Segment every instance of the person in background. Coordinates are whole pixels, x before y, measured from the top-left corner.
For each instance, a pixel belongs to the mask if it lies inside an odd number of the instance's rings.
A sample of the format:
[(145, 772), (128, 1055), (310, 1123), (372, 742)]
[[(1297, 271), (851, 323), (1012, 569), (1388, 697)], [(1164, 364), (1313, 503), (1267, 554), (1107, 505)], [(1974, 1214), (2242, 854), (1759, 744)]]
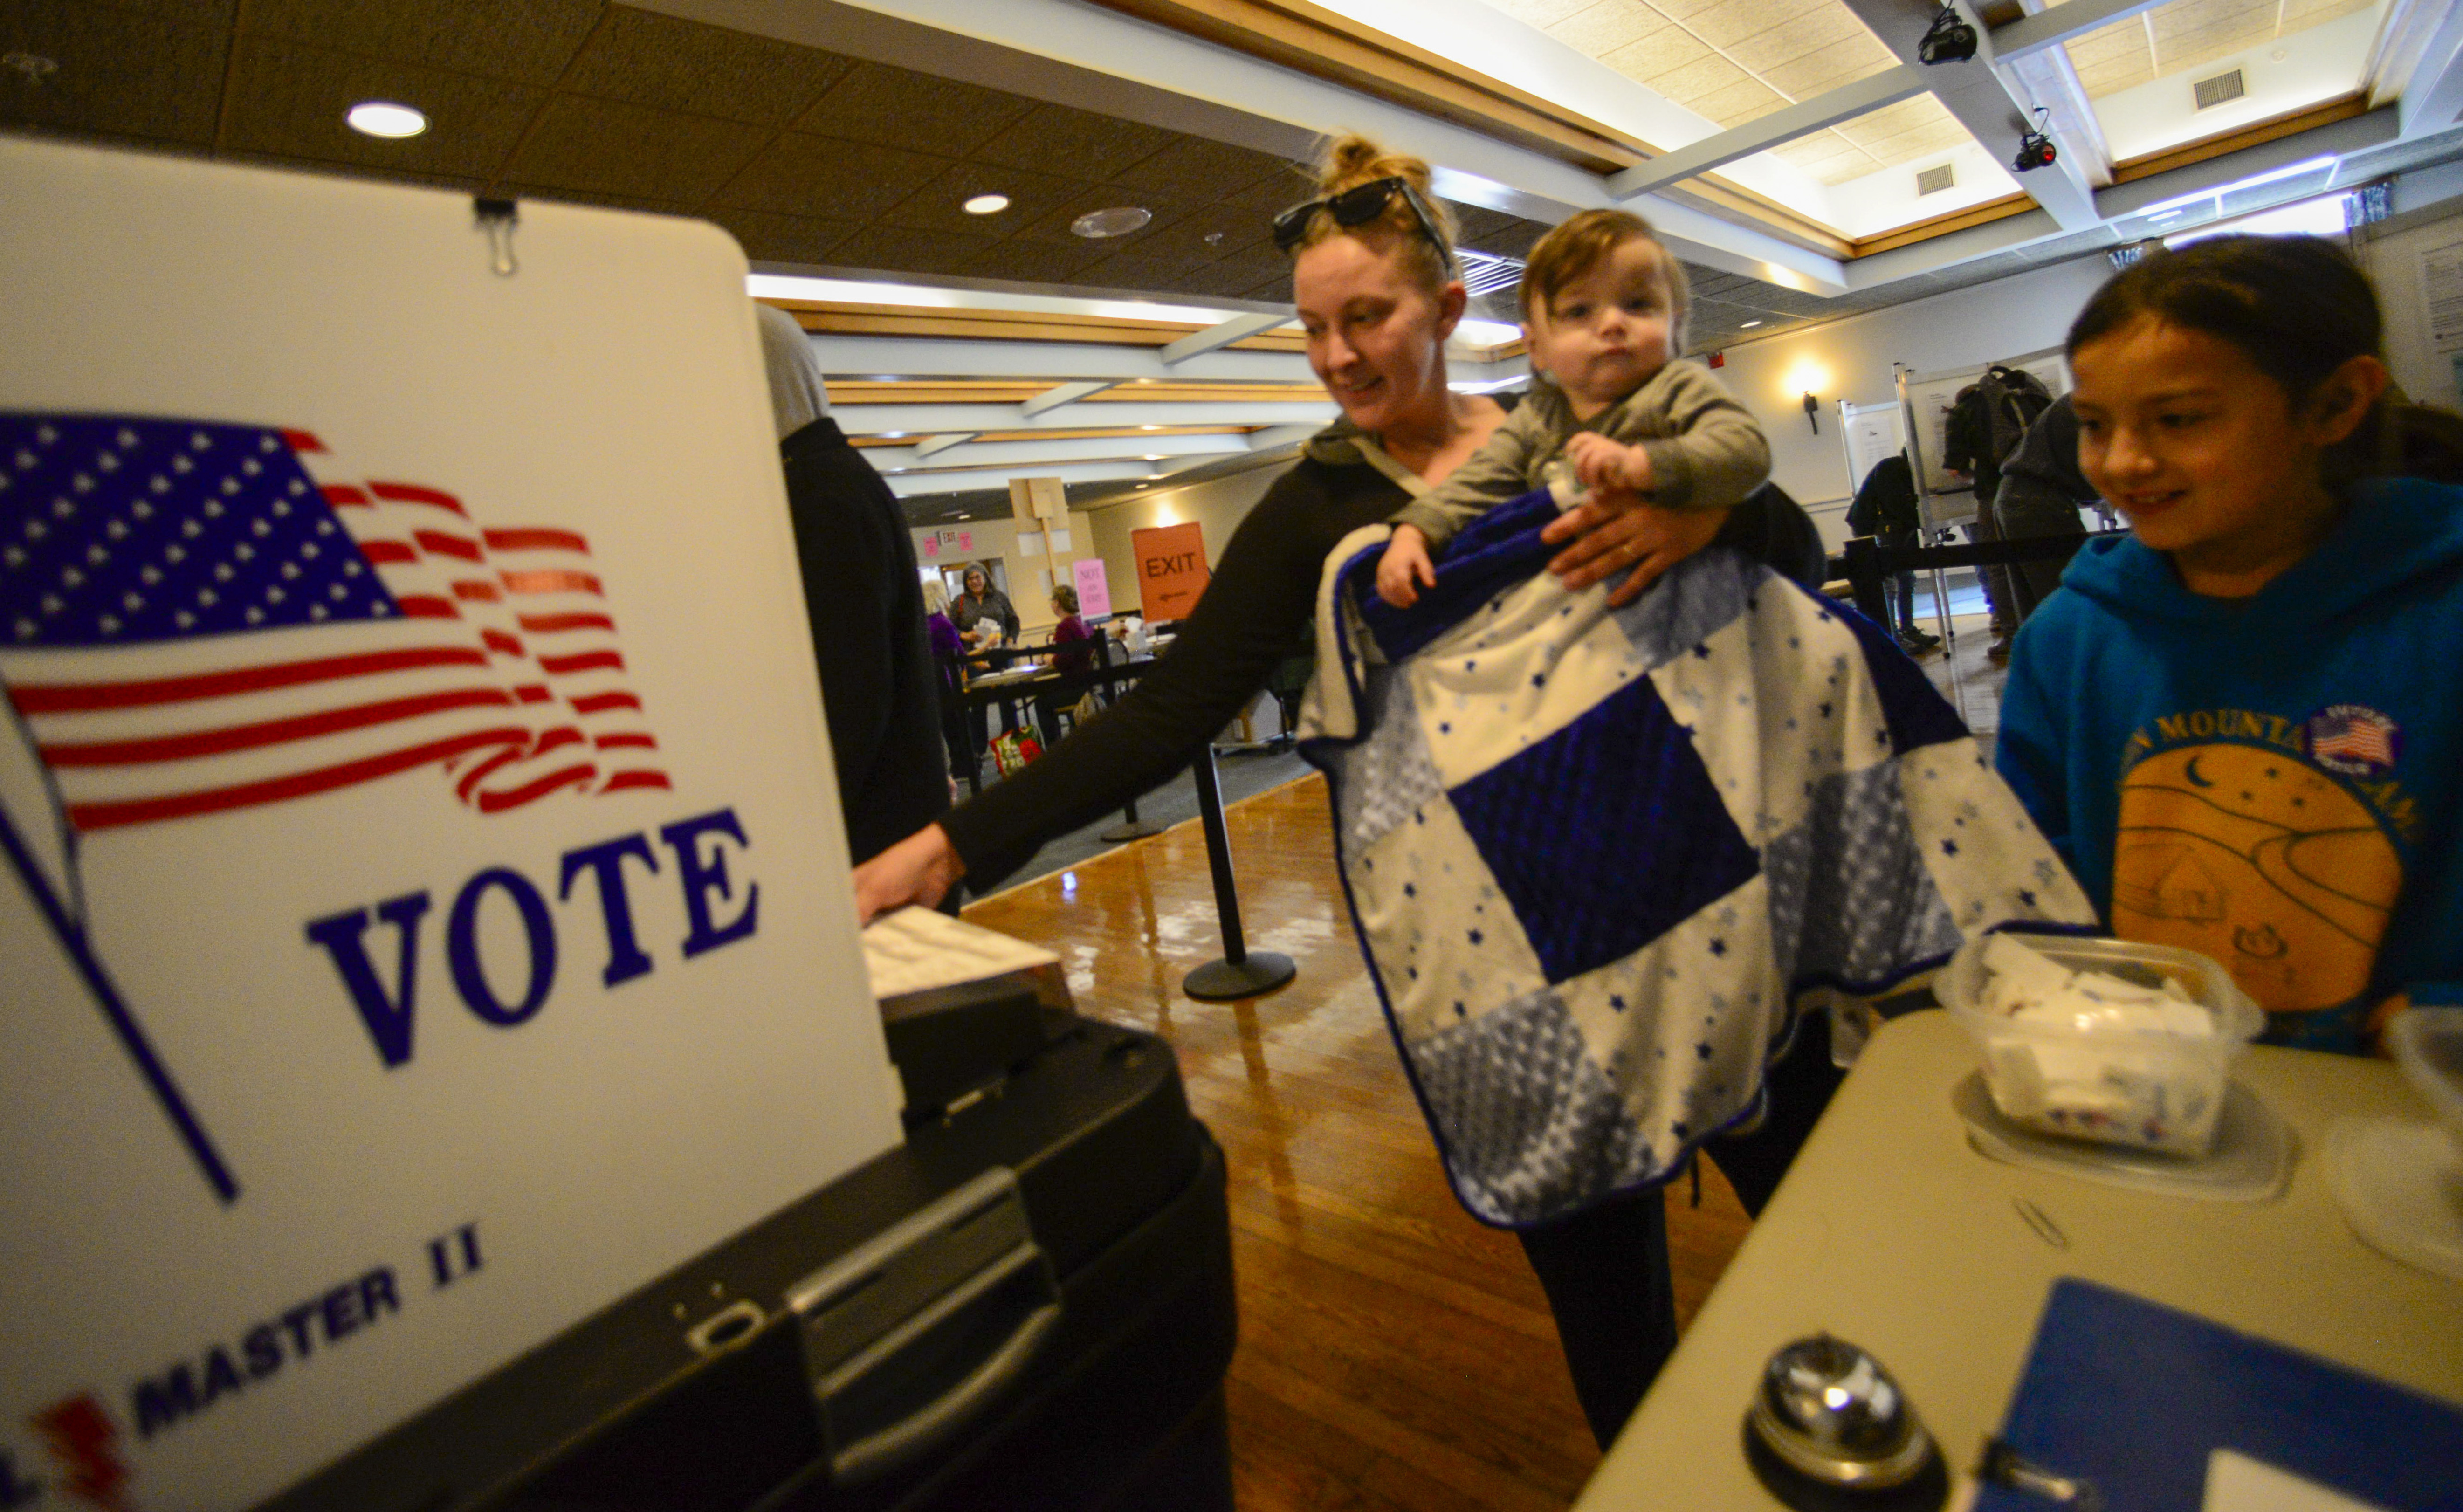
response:
[(981, 565), (970, 564), (963, 574), (964, 590), (951, 605), (948, 618), (973, 649), (1016, 641), (1021, 624), (1007, 594), (992, 586), (988, 572)]
[(920, 577), (907, 524), (894, 495), (829, 416), (825, 385), (809, 340), (791, 315), (758, 304), (755, 311), (785, 476), (788, 503), (851, 856), (860, 864), (947, 810), (950, 798), (937, 691), (940, 680), (928, 643)]
[[(1053, 670), (1065, 674), (1086, 672), (1094, 666), (1095, 646), (1091, 631), (1079, 616), (1079, 599), (1074, 586), (1064, 583), (1054, 587), (1049, 603), (1058, 619), (1051, 637), (1054, 652), (1049, 665)], [(1059, 744), (1059, 712), (1077, 706), (1085, 690), (1073, 688), (1058, 694), (1039, 694), (1035, 707), (1047, 748)]]
[(2365, 274), (2324, 239), (2237, 235), (2149, 253), (2093, 296), (2068, 333), (2082, 474), (2131, 524), (2129, 537), (2088, 541), (2018, 636), (2001, 706), (1998, 766), (2118, 936), (2193, 949), (2221, 962), (2268, 1014), (2270, 1041), (2358, 1052), (2404, 1001), (2463, 1003), (2463, 710), (2452, 667), (2463, 624), (2463, 418), (2389, 400), (2379, 306)]
[(927, 641), (938, 674), (940, 723), (949, 757), (953, 798), (955, 781), (977, 773), (980, 755), (969, 741), (969, 721), (963, 696), (966, 679), (965, 642), (947, 615), (948, 601), (945, 586), (936, 577), (923, 583)]
[[(1167, 779), (1257, 694), (1285, 657), (1314, 653), (1312, 624), (1324, 559), (1354, 529), (1385, 521), (1471, 456), (1507, 417), (1493, 399), (1449, 390), (1445, 343), (1467, 307), (1444, 208), (1428, 199), (1428, 166), (1354, 136), (1332, 144), (1314, 199), (1275, 217), (1275, 242), (1294, 256), (1294, 291), (1312, 369), (1342, 411), (1253, 508), (1224, 545), (1210, 583), (1167, 651), (1127, 694), (1044, 756), (860, 868), (855, 882), (861, 915), (940, 896), (961, 877), (986, 887), (1018, 866), (1043, 840), (1084, 824)], [(1674, 1346), (1676, 1330), (1662, 1193), (1653, 1190), (1517, 1235), (1546, 1290), (1584, 1414), (1602, 1448), (1614, 1437)], [(1562, 548), (1548, 565), (1570, 593), (1617, 578), (1608, 604), (1631, 603), (1670, 567), (1727, 534), (1755, 505), (1730, 512), (1662, 510), (1630, 495), (1585, 502), (1552, 521), (1540, 537)], [(1771, 1114), (1757, 1132), (1712, 1140), (1711, 1150), (1750, 1212), (1759, 1212), (1836, 1084), (1823, 1019), (1806, 1019), (1789, 1054), (1768, 1073)]]
[[(2003, 463), (1994, 504), (2005, 539), (2049, 537), (2069, 539), (2073, 553), (2086, 533), (2079, 510), (2098, 497), (2079, 470), (2079, 427), (2072, 398), (2064, 394), (2029, 425), (2013, 455)], [(2008, 570), (2016, 618), (2021, 625), (2057, 587), (2071, 556), (2012, 564)]]
[[(1851, 534), (1875, 537), (1882, 547), (1890, 550), (1913, 549), (1920, 543), (1921, 518), (1911, 465), (1905, 450), (1875, 463), (1859, 489), (1847, 514), (1846, 522)], [(1897, 573), (1885, 590), (1895, 587), (1896, 635), (1902, 646), (1912, 655), (1939, 647), (1941, 640), (1916, 627), (1912, 612), (1914, 573)]]

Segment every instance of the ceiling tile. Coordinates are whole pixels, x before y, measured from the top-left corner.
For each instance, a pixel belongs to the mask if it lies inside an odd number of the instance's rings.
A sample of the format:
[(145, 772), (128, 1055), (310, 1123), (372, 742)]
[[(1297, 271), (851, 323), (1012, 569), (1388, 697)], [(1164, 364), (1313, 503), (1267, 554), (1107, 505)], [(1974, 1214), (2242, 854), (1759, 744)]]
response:
[(19, 0), (12, 27), (0, 33), (10, 45), (55, 61), (59, 68), (37, 84), (13, 72), (0, 78), (0, 123), (108, 133), (199, 146), (210, 145), (214, 136), (227, 45), (227, 24), (195, 23), (54, 0)]
[(1597, 0), (1485, 0), (1491, 7), (1533, 27), (1544, 29), (1593, 4)]
[(2368, 9), (2375, 0), (2286, 0), (2283, 17), (2284, 35), (2288, 35), (2358, 10)]
[[(797, 129), (834, 138), (955, 158), (965, 156), (1027, 115), (1034, 102), (1016, 95), (868, 61), (858, 64), (796, 122)], [(1049, 164), (1025, 164), (1094, 177), (1092, 172), (1058, 162)]]
[[(241, 150), (406, 171), (493, 178), (546, 95), (525, 85), (398, 62), (383, 61), (260, 36), (242, 36), (229, 83), (230, 103), (225, 146)], [(345, 125), (344, 113), (353, 103), (373, 99), (396, 100), (415, 106), (429, 116), (430, 127), (419, 137), (391, 141), (363, 136)]]
[(2272, 32), (2276, 0), (2171, 0), (2144, 13), (2153, 29), (2161, 48), (2172, 38), (2218, 25), (2259, 18), (2265, 30)]
[(1688, 107), (1724, 126), (1733, 126), (1750, 121), (1789, 102), (1778, 92), (1760, 80), (1746, 76), (1726, 88), (1696, 99)]
[(979, 162), (1105, 180), (1127, 171), (1171, 143), (1177, 134), (1160, 128), (1048, 103), (1040, 105), (970, 155)]
[(1828, 57), (1842, 72), (1851, 71), (1859, 78), (1895, 65), (1898, 58), (1842, 5), (1797, 18), (1786, 25), (1748, 37), (1727, 50), (1733, 59), (1750, 70), (1758, 71), (1797, 59)]
[(1775, 27), (1784, 27), (1816, 12), (1845, 9), (1834, 0), (1722, 0), (1683, 21), (1687, 29), (1710, 44), (1723, 50)]
[(1750, 77), (1727, 60), (1713, 54), (1646, 81), (1648, 85), (1678, 103), (1692, 107), (1694, 102), (1741, 81), (1747, 81)]
[(507, 178), (557, 186), (700, 204), (748, 162), (771, 135), (766, 128), (580, 96), (555, 95), (507, 167)]
[(1669, 25), (1633, 41), (1597, 55), (1599, 60), (1627, 77), (1644, 82), (1713, 55), (1707, 46), (1678, 28)]
[(829, 261), (845, 268), (934, 274), (956, 274), (996, 244), (991, 238), (877, 226), (861, 228), (833, 250)]
[(251, 0), (242, 21), (246, 33), (285, 38), (396, 60), (548, 86), (554, 84), (606, 8), (598, 0), (524, 0), (518, 5), (488, 0)]
[(1474, 237), (1466, 237), (1460, 244), (1472, 250), (1502, 256), (1520, 258), (1527, 254), (1531, 247), (1549, 228), (1535, 222), (1518, 220), (1505, 228)]
[(1182, 259), (1150, 259), (1137, 255), (1133, 251), (1109, 254), (1079, 270), (1069, 280), (1081, 286), (1121, 291), (1159, 290), (1174, 287), (1181, 275), (1201, 265)]
[(1759, 76), (1774, 88), (1797, 100), (1802, 100), (1882, 70), (1878, 69), (1842, 69), (1842, 60), (1834, 50), (1825, 50), (1768, 69)]
[(958, 271), (970, 276), (1039, 283), (1066, 283), (1080, 271), (1105, 255), (1098, 245), (1086, 242), (1075, 248), (1052, 243), (1033, 242), (1012, 237), (997, 241), (974, 255)]
[[(879, 217), (884, 224), (982, 236), (1006, 237), (1090, 191), (1092, 185), (1020, 169), (968, 163), (952, 164), (940, 175)], [(988, 215), (974, 215), (962, 208), (966, 200), (988, 193), (1005, 194), (1011, 202), (1006, 209)]]
[(1546, 28), (1549, 33), (1586, 55), (1597, 58), (1667, 27), (1667, 17), (1638, 0), (1601, 0)]
[(777, 137), (708, 201), (711, 205), (830, 218), (871, 219), (896, 206), (953, 166), (947, 159), (791, 132)]
[(774, 126), (785, 125), (855, 67), (851, 60), (814, 49), (619, 6), (610, 8), (558, 87), (564, 91), (670, 110)]
[(1654, 7), (1673, 20), (1687, 21), (1722, 4), (1725, 0), (1651, 0)]
[(1466, 246), (1505, 231), (1522, 223), (1518, 217), (1486, 208), (1449, 201), (1444, 202), (1456, 223), (1455, 239)]
[(1151, 227), (1144, 233), (1142, 252), (1150, 257), (1187, 256), (1212, 261), (1265, 242), (1272, 231), (1268, 216), (1244, 208), (1201, 204), (1159, 230)]
[[(1190, 294), (1227, 298), (1244, 297), (1260, 280), (1253, 265), (1225, 263), (1201, 265), (1175, 274), (1169, 287)], [(1277, 301), (1288, 302), (1290, 296), (1288, 269), (1276, 284), (1280, 291)]]
[(859, 228), (856, 222), (777, 214), (735, 208), (707, 210), (706, 216), (734, 235), (749, 258), (767, 261), (826, 264), (833, 260), (830, 254)]
[[(1274, 155), (1189, 135), (1176, 135), (1174, 140), (1148, 158), (1113, 176), (1115, 182), (1162, 193), (1221, 199), (1260, 184), (1271, 184), (1277, 196), (1288, 194), (1289, 166)], [(1276, 208), (1291, 201), (1277, 198)]]
[(1314, 196), (1316, 180), (1313, 171), (1304, 165), (1294, 163), (1281, 163), (1277, 170), (1256, 185), (1223, 196), (1224, 202), (1260, 210), (1269, 215)]

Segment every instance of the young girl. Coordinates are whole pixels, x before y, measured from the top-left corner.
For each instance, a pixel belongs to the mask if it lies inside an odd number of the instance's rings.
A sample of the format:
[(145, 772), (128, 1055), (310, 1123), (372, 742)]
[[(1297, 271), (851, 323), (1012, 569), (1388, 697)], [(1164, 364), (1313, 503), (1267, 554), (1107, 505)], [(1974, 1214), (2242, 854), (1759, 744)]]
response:
[(2272, 1041), (2357, 1052), (2402, 1001), (2463, 1002), (2463, 853), (2456, 848), (2463, 730), (2454, 660), (2463, 647), (2463, 419), (2390, 400), (2376, 297), (2344, 254), (2319, 238), (2230, 236), (2153, 254), (2103, 286), (2068, 336), (2084, 476), (2133, 526), (2129, 538), (2090, 542), (2017, 638), (2003, 702), (1997, 763), (2119, 936), (2192, 948), (2223, 963), (2269, 1014)]

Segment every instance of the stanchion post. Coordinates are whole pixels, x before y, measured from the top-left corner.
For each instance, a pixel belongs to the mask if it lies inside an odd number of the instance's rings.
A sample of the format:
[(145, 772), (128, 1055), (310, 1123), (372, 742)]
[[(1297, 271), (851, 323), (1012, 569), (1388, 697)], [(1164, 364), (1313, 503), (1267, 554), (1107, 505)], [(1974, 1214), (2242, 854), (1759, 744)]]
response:
[(1192, 971), (1184, 981), (1184, 992), (1202, 1001), (1225, 1001), (1257, 997), (1282, 986), (1296, 976), (1297, 967), (1289, 957), (1271, 952), (1249, 952), (1243, 932), (1211, 742), (1202, 746), (1191, 767), (1209, 857), (1226, 955)]
[(1139, 815), (1136, 801), (1132, 800), (1124, 805), (1123, 822), (1099, 832), (1099, 839), (1108, 844), (1119, 844), (1163, 833), (1163, 827), (1151, 822), (1144, 821)]

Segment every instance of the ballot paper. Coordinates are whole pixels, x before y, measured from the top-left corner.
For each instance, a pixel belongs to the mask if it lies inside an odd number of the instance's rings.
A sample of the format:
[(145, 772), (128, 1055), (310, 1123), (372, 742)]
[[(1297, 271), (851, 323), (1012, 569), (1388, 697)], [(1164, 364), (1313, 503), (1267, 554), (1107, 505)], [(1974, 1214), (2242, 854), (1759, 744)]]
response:
[(2385, 1508), (2353, 1498), (2227, 1449), (2216, 1449), (2211, 1456), (2202, 1512), (2386, 1512)]
[(1054, 953), (927, 909), (912, 906), (878, 920), (863, 930), (862, 940), (867, 968), (876, 997), (885, 998), (978, 980), (1057, 962)]

